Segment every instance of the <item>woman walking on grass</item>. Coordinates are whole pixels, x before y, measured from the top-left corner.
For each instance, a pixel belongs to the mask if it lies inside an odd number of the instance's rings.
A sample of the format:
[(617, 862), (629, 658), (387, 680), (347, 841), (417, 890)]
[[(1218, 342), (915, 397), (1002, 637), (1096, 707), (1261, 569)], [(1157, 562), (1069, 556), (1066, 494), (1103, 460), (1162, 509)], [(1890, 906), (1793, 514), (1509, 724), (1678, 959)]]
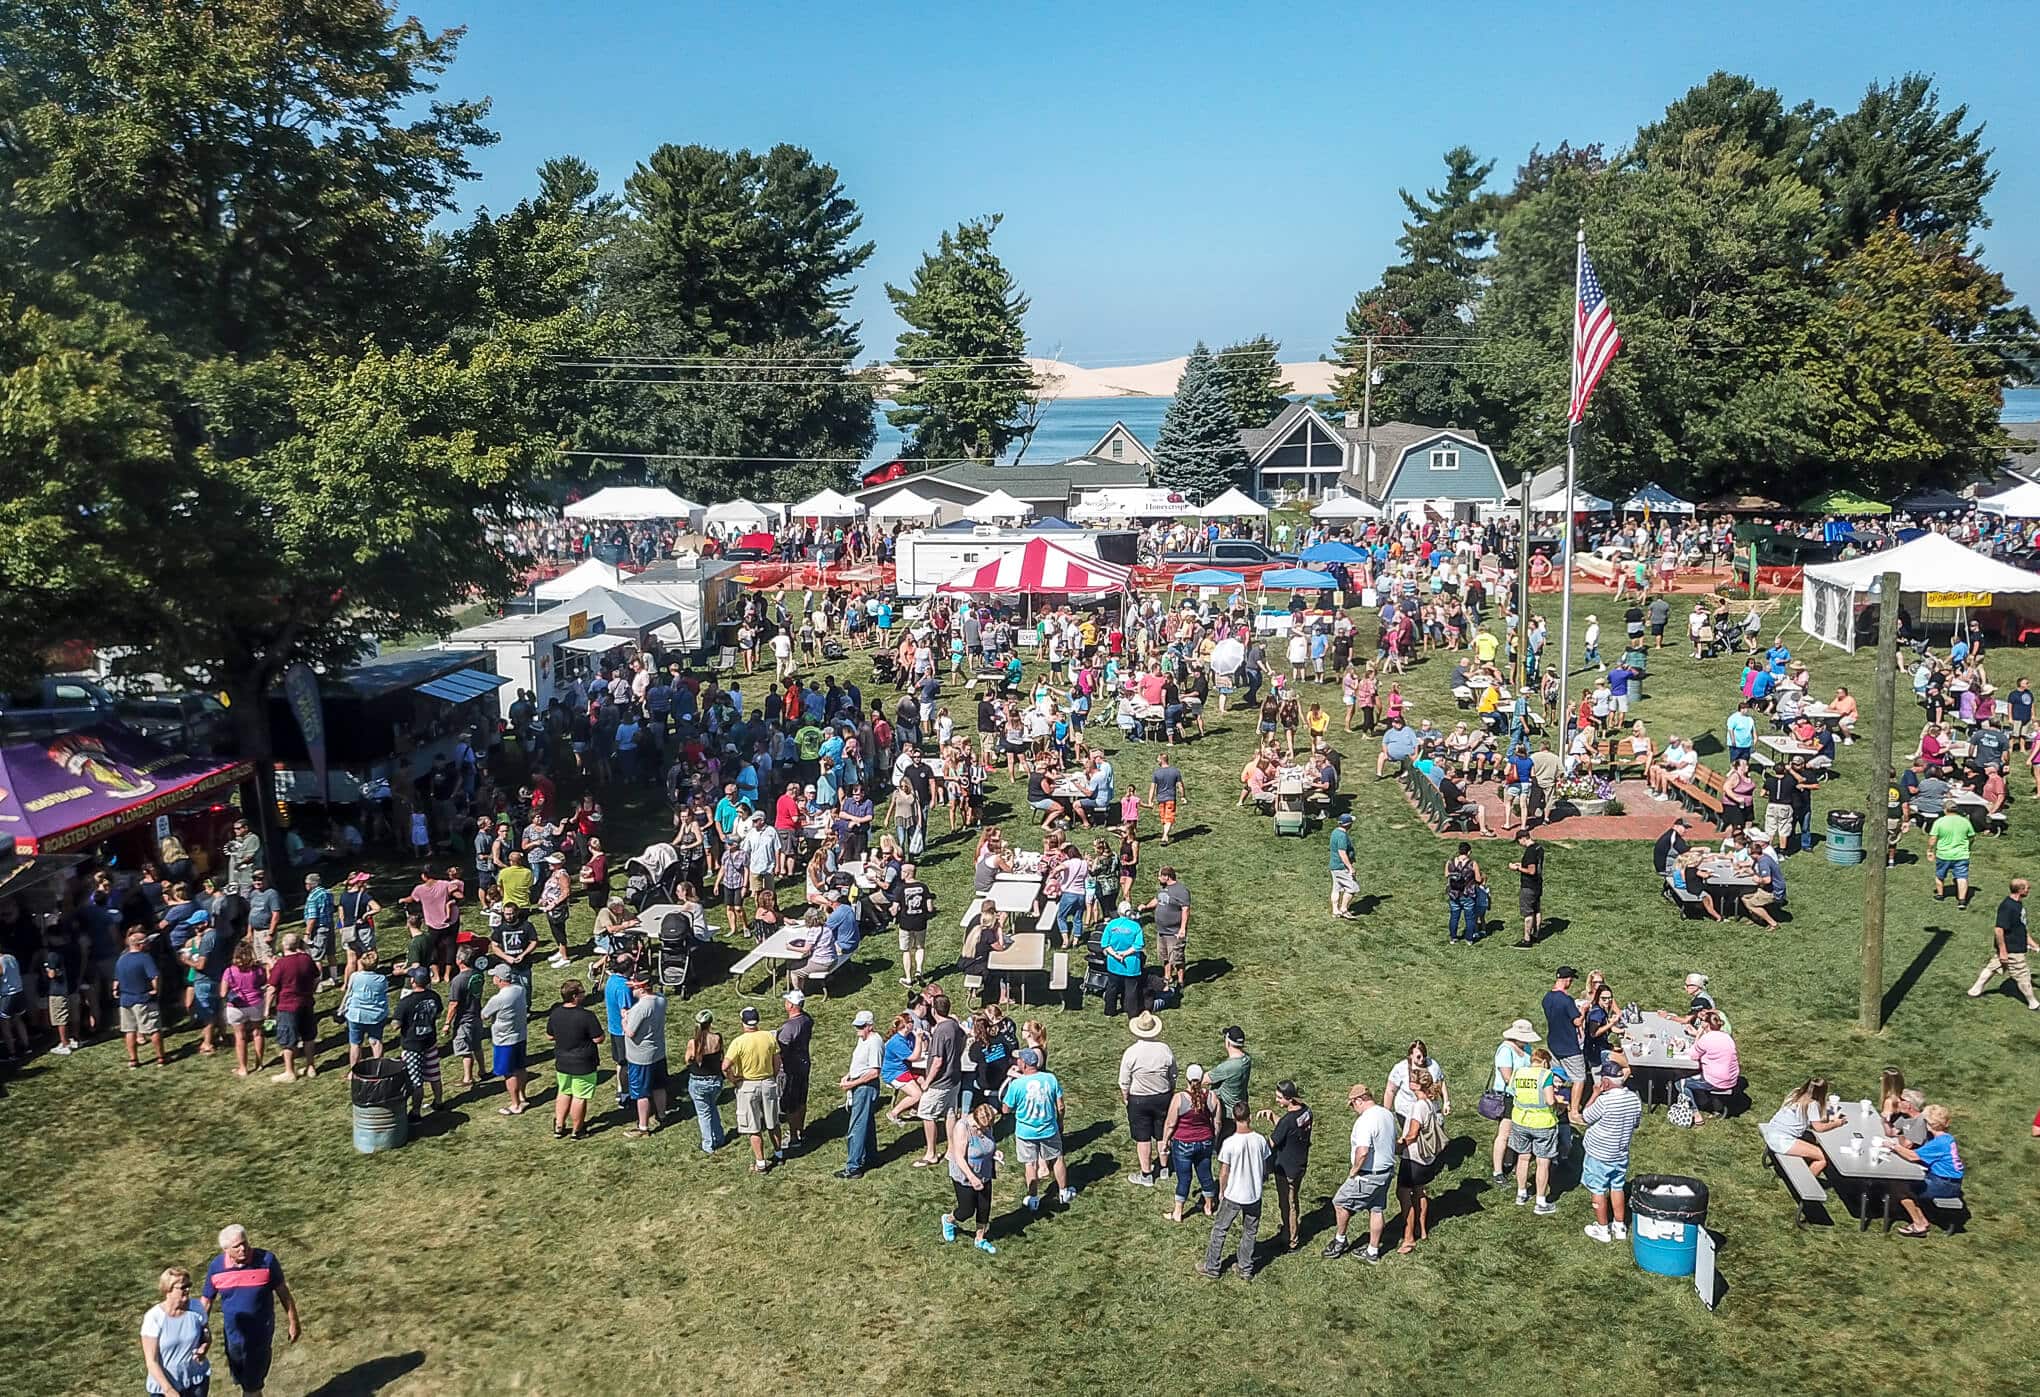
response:
[(1171, 1222), (1182, 1223), (1189, 1198), (1193, 1172), (1199, 1186), (1205, 1215), (1215, 1215), (1216, 1199), (1211, 1163), (1216, 1131), (1216, 1101), (1208, 1089), (1203, 1068), (1193, 1063), (1187, 1070), (1185, 1087), (1173, 1096), (1161, 1139), (1177, 1181)]
[(941, 1217), (941, 1230), (944, 1242), (955, 1241), (960, 1226), (971, 1220), (975, 1228), (975, 1248), (989, 1255), (996, 1254), (996, 1247), (988, 1241), (991, 1213), (991, 1187), (996, 1171), (996, 1144), (992, 1130), (1000, 1116), (997, 1107), (981, 1102), (968, 1114), (958, 1118), (950, 1132), (948, 1147), (948, 1170), (954, 1186), (955, 1206)]
[[(235, 1075), (244, 1077), (260, 1070), (264, 1056), (263, 1003), (267, 980), (265, 971), (257, 962), (252, 940), (245, 938), (236, 944), (230, 965), (221, 978), (224, 1016), (233, 1033), (236, 1062)], [(251, 1036), (253, 1043), (252, 1060), (249, 1052)]]

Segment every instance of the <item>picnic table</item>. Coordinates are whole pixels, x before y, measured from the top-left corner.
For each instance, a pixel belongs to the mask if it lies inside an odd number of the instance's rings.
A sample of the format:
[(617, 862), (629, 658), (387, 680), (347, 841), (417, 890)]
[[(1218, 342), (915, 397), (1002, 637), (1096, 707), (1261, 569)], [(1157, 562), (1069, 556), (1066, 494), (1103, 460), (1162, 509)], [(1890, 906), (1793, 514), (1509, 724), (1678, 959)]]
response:
[[(1018, 975), (1042, 972), (1046, 968), (1047, 946), (1047, 935), (1040, 932), (1020, 932), (1010, 934), (1006, 948), (992, 952), (987, 959), (987, 970), (994, 973)], [(1020, 1002), (1025, 1005), (1024, 982), (1020, 989)]]
[(1840, 1179), (1845, 1179), (1858, 1190), (1860, 1230), (1867, 1230), (1870, 1220), (1870, 1199), (1873, 1188), (1883, 1192), (1883, 1221), (1887, 1232), (1892, 1224), (1892, 1185), (1913, 1183), (1925, 1178), (1925, 1168), (1888, 1149), (1873, 1153), (1870, 1141), (1887, 1138), (1883, 1121), (1873, 1107), (1866, 1116), (1863, 1102), (1842, 1103), (1837, 1111), (1849, 1124), (1820, 1136), (1820, 1144), (1829, 1161), (1830, 1170)]
[(1660, 1013), (1646, 1016), (1640, 1024), (1623, 1026), (1621, 1042), (1623, 1056), (1634, 1073), (1645, 1073), (1646, 1104), (1657, 1104), (1661, 1080), (1668, 1089), (1671, 1076), (1687, 1076), (1698, 1070), (1699, 1064), (1689, 1053), (1695, 1036), (1689, 1027), (1666, 1018)]
[[(761, 962), (770, 962), (772, 992), (776, 993), (780, 963), (792, 964), (806, 959), (813, 932), (801, 922), (781, 926), (749, 953), (733, 964), (730, 974), (741, 995), (740, 978)], [(761, 996), (744, 995), (749, 999)]]
[(1038, 877), (1029, 882), (1011, 881), (1003, 879), (996, 880), (986, 898), (995, 909), (1009, 916), (1026, 912), (1032, 907), (1039, 893), (1040, 881)]
[(1697, 868), (1703, 890), (1718, 895), (1734, 905), (1727, 910), (1732, 914), (1740, 914), (1741, 897), (1761, 886), (1753, 872), (1740, 867), (1731, 860), (1716, 858), (1703, 861)]

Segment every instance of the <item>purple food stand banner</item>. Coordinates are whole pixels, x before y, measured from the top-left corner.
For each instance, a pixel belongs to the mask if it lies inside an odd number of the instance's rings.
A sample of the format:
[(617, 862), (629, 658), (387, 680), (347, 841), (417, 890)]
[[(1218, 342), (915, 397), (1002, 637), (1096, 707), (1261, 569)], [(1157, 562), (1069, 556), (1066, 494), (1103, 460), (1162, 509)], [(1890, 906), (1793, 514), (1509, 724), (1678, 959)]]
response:
[(18, 855), (31, 856), (85, 847), (121, 829), (181, 807), (203, 794), (235, 784), (250, 772), (249, 764), (180, 754), (138, 734), (117, 727), (99, 726), (40, 742), (0, 746), (0, 838), (11, 839)]

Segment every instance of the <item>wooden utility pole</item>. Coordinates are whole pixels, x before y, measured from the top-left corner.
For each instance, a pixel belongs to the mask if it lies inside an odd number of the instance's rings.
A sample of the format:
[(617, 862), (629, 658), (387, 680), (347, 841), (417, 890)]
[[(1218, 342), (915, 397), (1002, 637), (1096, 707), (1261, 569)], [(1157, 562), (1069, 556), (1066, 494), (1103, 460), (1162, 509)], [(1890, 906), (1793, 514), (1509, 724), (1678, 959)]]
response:
[(1897, 620), (1901, 601), (1899, 573), (1884, 572), (1879, 584), (1879, 623), (1871, 750), (1871, 782), (1867, 797), (1863, 835), (1865, 872), (1862, 958), (1858, 1019), (1865, 1032), (1881, 1032), (1883, 1008), (1883, 941), (1887, 888), (1886, 851), (1890, 840), (1887, 827), (1895, 714)]

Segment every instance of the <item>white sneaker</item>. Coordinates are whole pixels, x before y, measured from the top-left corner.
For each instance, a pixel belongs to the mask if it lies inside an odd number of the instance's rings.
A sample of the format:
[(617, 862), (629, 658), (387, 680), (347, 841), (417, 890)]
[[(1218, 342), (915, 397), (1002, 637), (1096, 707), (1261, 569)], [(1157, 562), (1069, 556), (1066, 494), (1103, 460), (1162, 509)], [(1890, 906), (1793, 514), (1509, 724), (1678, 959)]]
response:
[(1599, 1243), (1606, 1244), (1611, 1241), (1611, 1234), (1609, 1228), (1600, 1224), (1590, 1224), (1583, 1228), (1584, 1235)]
[(1628, 1230), (1625, 1224), (1619, 1221), (1611, 1223), (1609, 1230), (1612, 1237), (1615, 1241), (1627, 1240)]
[(49, 1051), (51, 1055), (69, 1056), (74, 1052), (74, 1047), (67, 1043), (60, 1043), (52, 1047)]
[(1076, 1195), (1076, 1189), (1072, 1187), (1061, 1189), (1058, 1195), (1058, 1200), (1062, 1205), (1067, 1206), (1072, 1203)]
[(1516, 1206), (1525, 1206), (1529, 1201), (1529, 1195), (1527, 1190), (1523, 1189), (1519, 1189), (1516, 1194), (1515, 1200)]
[(1558, 1210), (1556, 1203), (1548, 1200), (1540, 1199), (1533, 1208), (1533, 1213), (1540, 1216), (1554, 1215)]

